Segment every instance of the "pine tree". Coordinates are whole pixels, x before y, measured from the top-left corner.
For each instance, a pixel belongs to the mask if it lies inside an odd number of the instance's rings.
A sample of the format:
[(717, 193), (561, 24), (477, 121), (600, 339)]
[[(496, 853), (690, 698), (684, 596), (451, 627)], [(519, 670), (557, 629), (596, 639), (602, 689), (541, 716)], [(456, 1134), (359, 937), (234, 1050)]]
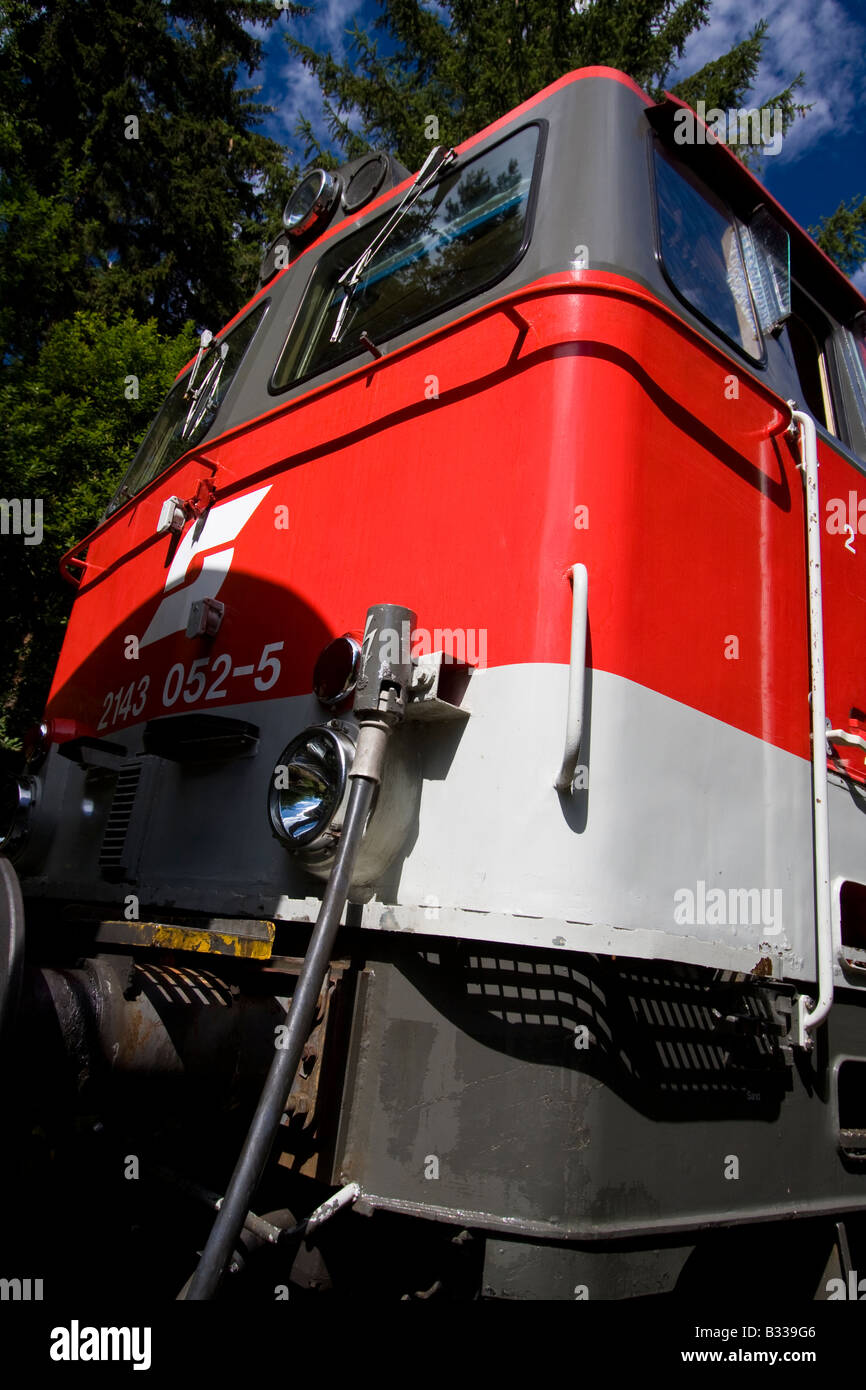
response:
[(72, 592), (57, 573), (58, 558), (94, 527), (179, 370), (191, 354), (195, 338), (191, 322), (176, 338), (164, 339), (153, 320), (140, 325), (129, 312), (108, 325), (100, 312), (82, 310), (50, 327), (32, 363), (10, 365), (0, 381), (0, 470), (4, 498), (27, 499), (32, 513), (38, 501), (43, 519), (40, 544), (26, 542), (22, 535), (3, 535), (0, 551), (0, 746), (16, 746), (24, 730), (40, 719), (63, 632)]
[[(280, 146), (254, 129), (265, 109), (241, 80), (259, 63), (262, 43), (243, 26), (251, 18), (269, 24), (300, 7), (233, 0), (0, 0), (0, 489), (5, 499), (41, 499), (45, 519), (42, 544), (25, 545), (21, 536), (3, 535), (0, 559), (0, 747), (14, 745), (25, 727), (40, 717), (72, 593), (57, 575), (57, 557), (95, 526), (178, 369), (191, 353), (194, 326), (219, 328), (255, 289), (262, 242), (275, 230), (294, 175)], [(137, 394), (127, 396), (123, 383), (134, 376)]]
[[(444, 0), (435, 14), (416, 0), (379, 0), (381, 13), (372, 27), (387, 39), (384, 45), (356, 24), (349, 30), (353, 61), (341, 63), (287, 35), (289, 46), (316, 76), (322, 90), (329, 133), (335, 145), (350, 159), (375, 146), (386, 147), (412, 169), (419, 167), (430, 148), (424, 132), (426, 115), (437, 115), (442, 140), (457, 144), (564, 74), (581, 66), (607, 65), (624, 71), (655, 98), (660, 98), (691, 34), (707, 23), (712, 0), (514, 0)], [(673, 89), (690, 103), (703, 96), (709, 108), (742, 108), (755, 82), (767, 33), (767, 24), (760, 20), (745, 40)], [(808, 109), (795, 98), (805, 76), (799, 73), (764, 105), (782, 110), (783, 131)], [(298, 123), (307, 156), (327, 154), (316, 140), (308, 117)]]
[(293, 178), (280, 146), (254, 129), (265, 108), (238, 82), (242, 71), (252, 72), (261, 58), (261, 42), (244, 27), (244, 20), (274, 23), (282, 11), (258, 1), (146, 0), (0, 0), (0, 273), (3, 358), (34, 355), (49, 324), (86, 305), (111, 315), (129, 309), (141, 318), (153, 316), (163, 331), (174, 332), (189, 318), (215, 328), (235, 312), (254, 285), (261, 244), (276, 223)]
[(809, 228), (810, 233), (829, 257), (837, 262), (846, 274), (851, 275), (866, 262), (866, 195), (852, 198), (849, 203), (842, 201), (834, 213), (822, 217), (817, 225)]

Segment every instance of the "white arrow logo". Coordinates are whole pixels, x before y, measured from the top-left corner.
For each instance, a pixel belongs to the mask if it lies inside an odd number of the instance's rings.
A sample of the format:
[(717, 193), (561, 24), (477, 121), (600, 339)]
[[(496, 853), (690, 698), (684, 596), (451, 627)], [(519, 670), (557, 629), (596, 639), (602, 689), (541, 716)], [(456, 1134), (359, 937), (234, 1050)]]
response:
[[(167, 596), (163, 599), (139, 644), (141, 648), (186, 628), (191, 603), (206, 598), (216, 598), (232, 563), (234, 548), (215, 549), (236, 539), (263, 499), (272, 488), (268, 486), (211, 508), (197, 537), (198, 521), (192, 524), (182, 538), (169, 568), (164, 587)], [(200, 573), (191, 585), (180, 589), (193, 559), (204, 551), (216, 551), (204, 559)]]

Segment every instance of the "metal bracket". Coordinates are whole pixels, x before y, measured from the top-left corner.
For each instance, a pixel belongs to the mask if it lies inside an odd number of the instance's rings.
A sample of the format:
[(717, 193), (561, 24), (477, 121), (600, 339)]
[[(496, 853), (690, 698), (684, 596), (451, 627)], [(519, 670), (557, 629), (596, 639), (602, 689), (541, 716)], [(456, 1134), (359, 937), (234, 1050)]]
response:
[(182, 499), (173, 495), (163, 501), (157, 525), (157, 535), (175, 534), (180, 535), (186, 523), (186, 516), (185, 505)]
[(201, 478), (192, 497), (185, 500), (174, 494), (163, 501), (157, 526), (157, 535), (175, 534), (180, 536), (188, 519), (200, 519), (208, 510), (215, 499), (216, 489), (211, 479)]
[(814, 1044), (811, 1029), (814, 1025), (811, 1020), (816, 1008), (816, 1003), (814, 999), (808, 996), (797, 994), (792, 1001), (792, 1032), (794, 1045), (808, 1052), (812, 1050)]
[(185, 635), (190, 638), (215, 636), (219, 630), (224, 614), (224, 604), (212, 598), (206, 598), (192, 602)]
[[(866, 754), (866, 740), (862, 736), (853, 734), (847, 731), (840, 729), (828, 729), (826, 735), (827, 743), (836, 743), (859, 748)], [(866, 757), (864, 757), (864, 763), (866, 763)]]
[(470, 711), (455, 702), (456, 697), (462, 698), (473, 668), (464, 663), (452, 662), (442, 650), (414, 658), (412, 682), (409, 693), (407, 719), (423, 721), (464, 720), (469, 719)]

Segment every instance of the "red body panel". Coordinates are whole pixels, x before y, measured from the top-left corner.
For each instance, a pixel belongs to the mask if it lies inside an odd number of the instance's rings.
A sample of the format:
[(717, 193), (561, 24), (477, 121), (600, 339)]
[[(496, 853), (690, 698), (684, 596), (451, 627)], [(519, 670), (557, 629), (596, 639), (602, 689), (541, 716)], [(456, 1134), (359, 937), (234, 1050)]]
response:
[[(108, 522), (93, 540), (49, 701), (49, 715), (73, 717), (99, 732), (160, 714), (309, 692), (314, 657), (328, 637), (359, 626), (369, 603), (392, 599), (415, 607), (421, 628), (485, 630), (488, 665), (568, 661), (570, 594), (563, 574), (579, 559), (589, 570), (591, 664), (662, 693), (800, 756), (808, 757), (808, 648), (802, 488), (783, 404), (744, 373), (733, 383), (734, 365), (644, 290), (616, 276), (579, 272), (551, 278), (272, 412), (175, 466)], [(213, 475), (219, 503), (270, 485), (270, 490), (233, 543), (232, 565), (219, 594), (227, 613), (216, 639), (189, 639), (180, 631), (143, 648), (137, 662), (124, 658), (126, 636), (142, 636), (162, 598), (170, 552), (169, 538), (154, 535), (162, 499), (193, 494), (200, 477)], [(844, 596), (844, 607), (825, 598), (829, 712), (838, 721), (865, 699), (855, 656), (863, 630), (864, 555), (844, 550), (843, 537), (827, 537), (825, 594)], [(265, 690), (254, 689), (254, 677), (228, 675), (209, 699), (214, 662), (227, 651), (232, 669), (258, 665), (265, 645), (280, 642), (280, 677)], [(194, 680), (166, 707), (161, 696), (169, 668), (205, 657), (205, 691)], [(822, 449), (822, 496), (847, 496), (854, 471), (830, 450)], [(150, 675), (145, 701), (135, 697), (105, 723), (104, 697)], [(184, 586), (194, 583), (200, 559), (191, 564)], [(439, 399), (424, 395), (435, 375)]]

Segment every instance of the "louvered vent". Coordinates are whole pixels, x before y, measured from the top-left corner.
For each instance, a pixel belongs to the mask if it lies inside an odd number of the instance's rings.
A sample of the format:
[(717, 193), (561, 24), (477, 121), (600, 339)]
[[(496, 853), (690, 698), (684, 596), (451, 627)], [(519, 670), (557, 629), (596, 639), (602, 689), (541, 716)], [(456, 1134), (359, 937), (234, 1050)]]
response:
[(103, 870), (116, 871), (122, 868), (126, 839), (141, 772), (141, 765), (137, 765), (124, 769), (118, 773), (111, 809), (107, 820), (99, 857), (99, 865)]

